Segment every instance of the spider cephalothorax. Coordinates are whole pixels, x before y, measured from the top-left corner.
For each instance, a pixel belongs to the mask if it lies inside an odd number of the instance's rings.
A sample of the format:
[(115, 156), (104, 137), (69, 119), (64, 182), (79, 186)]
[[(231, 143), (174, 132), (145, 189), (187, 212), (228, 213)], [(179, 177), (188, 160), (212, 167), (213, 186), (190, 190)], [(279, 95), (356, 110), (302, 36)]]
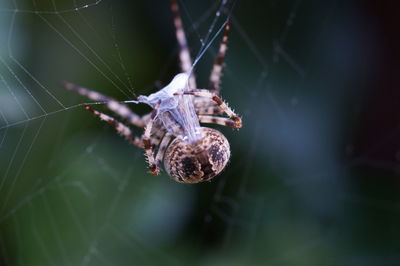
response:
[(196, 82), (192, 73), (192, 64), (176, 1), (171, 0), (177, 39), (180, 47), (179, 55), (183, 72), (175, 76), (173, 80), (161, 90), (147, 96), (138, 96), (138, 102), (147, 104), (153, 108), (152, 112), (144, 116), (140, 116), (130, 110), (125, 104), (99, 93), (65, 82), (64, 87), (96, 101), (103, 101), (109, 109), (134, 126), (145, 128), (142, 137), (137, 137), (129, 127), (110, 116), (92, 109), (85, 104), (84, 107), (98, 117), (111, 125), (132, 144), (145, 150), (151, 174), (158, 175), (163, 161), (167, 173), (178, 182), (187, 183), (196, 183), (210, 180), (224, 169), (230, 158), (230, 147), (226, 138), (217, 130), (200, 126), (200, 123), (206, 123), (217, 124), (237, 128), (242, 126), (241, 118), (219, 97), (222, 65), (227, 48), (228, 33), (230, 28), (229, 22), (225, 24), (225, 31), (210, 78), (211, 90), (197, 89)]

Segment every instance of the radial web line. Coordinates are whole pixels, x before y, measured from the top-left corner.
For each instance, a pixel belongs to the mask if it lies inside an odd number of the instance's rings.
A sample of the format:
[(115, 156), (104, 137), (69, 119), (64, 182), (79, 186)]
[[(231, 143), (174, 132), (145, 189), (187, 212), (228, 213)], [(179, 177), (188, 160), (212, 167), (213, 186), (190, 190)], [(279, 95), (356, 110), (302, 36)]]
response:
[[(0, 55), (0, 61), (8, 70), (12, 75), (24, 89), (28, 95), (32, 98), (39, 108), (41, 109), (43, 113), (46, 113), (45, 109), (42, 106), (38, 101), (32, 94), (29, 90), (23, 83), (20, 79), (11, 68), (3, 59)], [(28, 119), (29, 117), (25, 111), (21, 104), (19, 104), (22, 109), (23, 109), (26, 115)], [(2, 78), (1, 78), (4, 83), (6, 83), (4, 79)], [(15, 98), (16, 100), (16, 97)]]
[[(126, 78), (127, 78), (131, 93), (136, 97), (136, 95), (134, 91), (134, 88), (131, 77), (128, 72), (125, 64), (120, 52), (120, 49), (118, 44), (117, 39), (115, 32), (115, 23), (113, 13), (111, 16), (111, 35), (113, 39), (114, 46), (116, 50), (119, 63), (124, 73)], [(111, 12), (113, 11), (111, 5)]]
[(53, 30), (72, 48), (80, 55), (91, 65), (106, 79), (113, 85), (117, 88), (118, 88), (121, 93), (122, 93), (127, 97), (129, 97), (129, 95), (124, 91), (111, 79), (95, 64), (85, 55), (69, 40), (60, 32), (45, 18), (41, 15), (38, 16)]
[(11, 46), (12, 48), (11, 41), (11, 36), (13, 35), (14, 29), (15, 17), (16, 13), (15, 12), (12, 16), (10, 24), (10, 29), (8, 35), (7, 45), (9, 58), (21, 68), (25, 73), (29, 75), (29, 77), (33, 80), (51, 97), (62, 107), (65, 107), (49, 90), (45, 88), (45, 86), (38, 81), (19, 61), (13, 56), (13, 52)]
[[(60, 19), (71, 31), (94, 55), (107, 69), (125, 88), (129, 90), (129, 86), (125, 84), (122, 80), (111, 68), (102, 58), (82, 37), (65, 19), (62, 15), (57, 15)], [(56, 6), (54, 0), (52, 0), (52, 1), (55, 7)]]
[[(17, 104), (28, 120), (30, 118), (28, 114), (25, 110), (25, 109), (19, 101), (17, 97), (12, 90), (5, 79), (1, 73), (0, 74), (0, 79), (2, 82), (7, 88), (14, 100)], [(7, 125), (5, 126), (6, 127), (10, 125), (7, 121)], [(0, 61), (3, 62), (1, 57), (0, 55)], [(1, 127), (0, 128), (1, 129), (5, 127), (2, 127)]]
[(13, 0), (15, 8), (14, 9), (10, 8), (0, 8), (0, 12), (15, 13), (37, 14), (50, 15), (54, 15), (67, 13), (76, 12), (86, 8), (93, 7), (101, 3), (104, 0), (97, 0), (96, 2), (88, 4), (73, 8), (55, 11), (42, 11), (23, 9), (19, 9), (16, 4)]
[[(4, 208), (6, 207), (9, 199), (19, 178), (22, 170), (25, 164), (27, 159), (29, 156), (32, 149), (46, 120), (47, 119), (43, 119), (30, 144), (26, 152), (14, 178), (12, 182), (8, 193), (7, 194), (6, 198), (4, 199), (4, 203), (2, 207), (0, 209), (1, 210), (0, 213), (2, 213)], [(0, 190), (1, 192), (1, 188)]]

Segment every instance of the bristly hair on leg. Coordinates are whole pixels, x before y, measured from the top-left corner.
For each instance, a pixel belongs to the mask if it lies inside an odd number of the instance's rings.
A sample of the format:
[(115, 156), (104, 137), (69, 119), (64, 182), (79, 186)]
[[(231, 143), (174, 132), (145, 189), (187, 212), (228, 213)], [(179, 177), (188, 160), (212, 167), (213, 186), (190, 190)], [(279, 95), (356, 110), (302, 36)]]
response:
[(142, 142), (140, 138), (136, 137), (133, 133), (130, 128), (125, 125), (114, 118), (98, 111), (91, 108), (87, 105), (84, 104), (83, 107), (87, 110), (91, 112), (102, 120), (113, 126), (116, 131), (122, 136), (126, 138), (126, 140), (133, 145), (138, 147), (143, 148)]

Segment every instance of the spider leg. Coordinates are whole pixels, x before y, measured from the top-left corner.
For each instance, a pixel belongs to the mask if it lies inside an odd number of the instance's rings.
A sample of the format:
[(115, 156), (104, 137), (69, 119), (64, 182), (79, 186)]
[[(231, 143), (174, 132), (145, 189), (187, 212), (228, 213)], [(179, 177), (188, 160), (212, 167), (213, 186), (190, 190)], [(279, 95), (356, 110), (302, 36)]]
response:
[(194, 106), (197, 114), (219, 114), (222, 112), (221, 111), (217, 104), (213, 101), (211, 101), (208, 99), (207, 98), (195, 97), (193, 100)]
[(187, 91), (174, 93), (174, 95), (192, 95), (196, 97), (202, 97), (206, 98), (215, 102), (220, 110), (227, 114), (228, 116), (231, 120), (233, 124), (232, 125), (233, 128), (241, 128), (242, 126), (242, 120), (219, 96), (214, 93), (207, 90), (201, 89), (192, 89)]
[(156, 165), (157, 169), (159, 169), (161, 168), (161, 164), (163, 160), (165, 153), (166, 150), (173, 136), (172, 134), (167, 132), (161, 142), (158, 150), (157, 153), (155, 161), (156, 161)]
[(145, 129), (142, 138), (143, 144), (148, 162), (149, 166), (150, 173), (154, 175), (158, 175), (159, 174), (159, 170), (156, 163), (154, 156), (154, 145), (152, 145), (151, 140), (151, 135), (153, 127), (154, 122), (157, 117), (158, 109), (160, 102), (155, 105), (153, 110), (151, 114), (151, 118), (145, 127)]
[(146, 120), (133, 112), (129, 109), (127, 105), (120, 103), (117, 101), (100, 93), (78, 86), (72, 83), (67, 82), (63, 82), (63, 86), (67, 89), (75, 92), (79, 94), (87, 97), (92, 100), (105, 102), (108, 108), (130, 123), (136, 126), (140, 127), (144, 127)]
[(130, 128), (125, 125), (112, 117), (100, 112), (93, 109), (86, 105), (82, 105), (88, 110), (91, 111), (94, 115), (98, 117), (102, 120), (105, 121), (114, 127), (115, 130), (122, 136), (131, 144), (141, 148), (143, 148), (143, 144), (141, 140), (141, 139), (134, 135)]
[(204, 106), (198, 107), (196, 109), (196, 114), (199, 115), (210, 115), (221, 114), (221, 111), (219, 107), (215, 104), (213, 105)]
[[(172, 0), (170, 1), (171, 5), (171, 8), (173, 16), (175, 28), (176, 28), (176, 36), (178, 43), (179, 47), (179, 51), (180, 65), (183, 72), (185, 72), (189, 73), (191, 70), (192, 66), (192, 62), (189, 50), (185, 33), (183, 29), (183, 25), (182, 20), (179, 13), (179, 8), (178, 4), (176, 0)], [(189, 79), (189, 86), (192, 88), (197, 88), (196, 84), (195, 79), (193, 74), (192, 74)]]
[(159, 145), (161, 141), (165, 134), (165, 130), (162, 129), (163, 125), (157, 120), (156, 120), (152, 127), (151, 138), (151, 143), (153, 147), (155, 147)]
[(223, 64), (226, 53), (228, 47), (227, 42), (228, 44), (228, 37), (230, 29), (230, 23), (228, 20), (228, 22), (225, 26), (225, 30), (222, 41), (221, 42), (217, 56), (211, 72), (210, 79), (210, 85), (211, 89), (214, 93), (219, 94), (221, 88), (220, 87), (221, 80), (222, 74)]
[(220, 125), (227, 126), (234, 128), (237, 128), (237, 125), (236, 125), (234, 120), (230, 119), (231, 118), (217, 116), (207, 115), (199, 115), (198, 118), (199, 118), (199, 122), (202, 123), (216, 124)]

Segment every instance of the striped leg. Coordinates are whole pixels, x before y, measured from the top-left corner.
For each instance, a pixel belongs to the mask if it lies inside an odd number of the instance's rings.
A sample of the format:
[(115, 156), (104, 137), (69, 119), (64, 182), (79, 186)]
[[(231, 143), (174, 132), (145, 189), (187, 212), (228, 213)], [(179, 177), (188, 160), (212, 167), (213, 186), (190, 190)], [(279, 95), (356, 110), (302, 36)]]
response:
[(156, 165), (157, 169), (159, 169), (161, 168), (161, 164), (163, 160), (165, 153), (166, 150), (173, 136), (172, 134), (167, 132), (164, 136), (164, 137), (161, 142), (156, 156)]
[(63, 86), (67, 89), (75, 92), (79, 94), (87, 97), (92, 100), (97, 101), (101, 101), (106, 103), (108, 108), (112, 111), (119, 115), (121, 118), (125, 119), (130, 123), (136, 126), (140, 127), (144, 127), (145, 123), (145, 119), (144, 119), (130, 110), (127, 105), (121, 103), (100, 93), (84, 88), (78, 86), (72, 83), (67, 82), (63, 82)]
[(122, 136), (130, 143), (138, 147), (143, 148), (143, 143), (140, 138), (139, 138), (132, 133), (131, 129), (122, 123), (111, 117), (105, 114), (95, 110), (86, 105), (84, 105), (85, 108), (90, 111), (96, 116), (100, 118), (101, 120), (105, 121), (114, 127), (117, 132)]
[(208, 115), (199, 115), (199, 122), (202, 123), (216, 124), (220, 125), (227, 126), (234, 128), (238, 128), (235, 121), (229, 118), (225, 117), (216, 116)]
[(194, 106), (197, 114), (220, 114), (221, 112), (220, 108), (218, 106), (214, 101), (210, 101), (209, 99), (198, 97), (194, 97), (193, 100)]
[[(176, 30), (176, 36), (179, 46), (179, 51), (180, 65), (183, 72), (190, 72), (190, 71), (192, 67), (192, 63), (185, 33), (183, 29), (183, 25), (182, 20), (179, 13), (179, 8), (176, 0), (170, 0), (172, 13), (173, 15), (174, 23)], [(189, 82), (189, 86), (192, 88), (197, 88), (195, 80), (193, 73), (190, 77)]]
[(151, 115), (151, 118), (147, 124), (144, 131), (142, 138), (143, 144), (146, 154), (147, 159), (149, 166), (150, 173), (154, 175), (158, 175), (159, 174), (159, 170), (157, 167), (156, 162), (154, 156), (154, 143), (151, 143), (152, 135), (151, 135), (153, 128), (154, 121), (155, 121), (158, 110), (158, 108), (160, 104), (160, 102), (155, 105)]
[(160, 121), (156, 120), (153, 125), (152, 127), (151, 138), (151, 145), (156, 146), (158, 146), (160, 143), (165, 134), (165, 129), (164, 131), (162, 121), (160, 124)]
[(207, 90), (197, 89), (194, 89), (183, 92), (176, 93), (173, 95), (192, 95), (196, 97), (202, 97), (206, 98), (215, 102), (221, 110), (222, 111), (226, 113), (231, 120), (232, 122), (232, 127), (237, 128), (241, 128), (242, 126), (242, 121), (240, 117), (236, 114), (234, 112), (218, 95)]
[(221, 112), (220, 108), (213, 102), (213, 105), (198, 107), (200, 108), (196, 108), (196, 114), (199, 115), (211, 115), (220, 114)]
[(229, 20), (225, 27), (225, 30), (222, 41), (220, 45), (219, 49), (210, 77), (210, 85), (211, 89), (214, 93), (219, 94), (221, 88), (220, 87), (222, 72), (223, 64), (226, 52), (228, 47), (227, 42), (228, 44), (228, 37), (230, 29), (230, 23)]

